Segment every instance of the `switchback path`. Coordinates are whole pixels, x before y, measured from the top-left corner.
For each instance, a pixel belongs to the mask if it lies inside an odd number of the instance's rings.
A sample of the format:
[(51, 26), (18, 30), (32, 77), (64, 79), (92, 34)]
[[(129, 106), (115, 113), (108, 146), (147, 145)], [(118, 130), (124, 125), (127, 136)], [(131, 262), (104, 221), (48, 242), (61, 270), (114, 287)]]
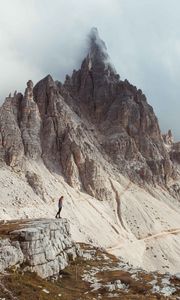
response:
[[(135, 240), (135, 242), (140, 241), (145, 241), (145, 242), (153, 239), (157, 239), (160, 238), (165, 237), (172, 234), (180, 234), (180, 228), (175, 228), (177, 229), (171, 229), (157, 233), (153, 235), (148, 235), (147, 237)], [(123, 247), (123, 243), (118, 243), (116, 246), (105, 249), (108, 251), (112, 251)]]

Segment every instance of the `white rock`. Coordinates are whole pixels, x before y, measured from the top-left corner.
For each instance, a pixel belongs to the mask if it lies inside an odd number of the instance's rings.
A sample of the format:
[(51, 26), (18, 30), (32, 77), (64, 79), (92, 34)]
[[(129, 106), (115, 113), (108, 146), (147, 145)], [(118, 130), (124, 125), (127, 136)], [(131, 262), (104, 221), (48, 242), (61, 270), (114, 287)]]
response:
[(43, 289), (42, 291), (48, 294), (50, 293), (47, 289)]
[(160, 291), (160, 287), (158, 285), (154, 285), (152, 291), (154, 293), (159, 293)]
[(151, 281), (150, 280), (149, 284), (153, 285), (153, 286), (157, 284), (157, 280), (155, 279)]
[(167, 287), (163, 287), (161, 290), (161, 293), (165, 296), (167, 297), (170, 296), (175, 292), (176, 292), (176, 288), (168, 286), (165, 286)]
[(170, 285), (171, 284), (168, 278), (163, 278), (161, 281), (163, 285)]
[(23, 262), (23, 254), (21, 250), (20, 246), (17, 242), (16, 245), (16, 247), (12, 245), (8, 239), (4, 239), (6, 240), (1, 240), (0, 247), (0, 272), (2, 272), (7, 268), (11, 267), (15, 265), (20, 264)]
[(0, 240), (0, 272), (4, 271), (8, 267), (25, 262), (26, 266), (25, 270), (29, 270), (35, 272), (43, 278), (49, 277), (54, 275), (58, 275), (60, 270), (64, 269), (68, 264), (70, 259), (75, 259), (80, 248), (76, 246), (71, 239), (70, 230), (67, 220), (63, 219), (58, 220), (48, 219), (44, 219), (42, 220), (37, 220), (28, 223), (24, 225), (24, 228), (16, 230), (10, 233), (10, 238), (13, 238), (13, 242), (9, 239), (4, 240)]
[(115, 284), (108, 284), (110, 285), (106, 285), (106, 289), (111, 292), (116, 290), (116, 288)]

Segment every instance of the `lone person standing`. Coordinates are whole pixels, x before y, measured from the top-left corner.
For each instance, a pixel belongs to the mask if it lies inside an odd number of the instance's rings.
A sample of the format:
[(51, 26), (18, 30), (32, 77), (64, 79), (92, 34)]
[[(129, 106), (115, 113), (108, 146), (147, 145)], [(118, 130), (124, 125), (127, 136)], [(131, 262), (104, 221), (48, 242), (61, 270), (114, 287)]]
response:
[(61, 218), (60, 215), (61, 209), (62, 211), (62, 206), (64, 197), (62, 195), (59, 199), (58, 204), (58, 211), (56, 215), (56, 218), (59, 218), (57, 217)]

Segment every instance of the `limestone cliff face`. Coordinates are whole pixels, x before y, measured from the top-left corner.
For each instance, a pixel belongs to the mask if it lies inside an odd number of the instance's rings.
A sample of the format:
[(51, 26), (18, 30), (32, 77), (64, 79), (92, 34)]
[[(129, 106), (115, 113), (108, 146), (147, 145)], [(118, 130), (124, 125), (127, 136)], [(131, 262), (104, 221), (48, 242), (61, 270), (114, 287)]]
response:
[(32, 81), (28, 81), (24, 96), (24, 98), (22, 94), (17, 94), (15, 93), (13, 97), (8, 97), (0, 109), (0, 160), (5, 162), (8, 166), (23, 168), (23, 160), (26, 155), (26, 157), (37, 159), (41, 154), (40, 131), (41, 122), (37, 105), (33, 99), (33, 85)]
[(39, 109), (42, 120), (41, 138), (42, 152), (42, 157), (48, 166), (50, 161), (54, 163), (65, 176), (68, 183), (75, 188), (78, 188), (85, 191), (101, 200), (108, 198), (111, 189), (109, 183), (105, 184), (104, 176), (105, 161), (101, 153), (99, 142), (93, 132), (89, 129), (90, 125), (88, 121), (80, 116), (75, 109), (68, 104), (63, 97), (63, 93), (68, 92), (63, 89), (61, 93), (62, 86), (59, 86), (59, 83), (55, 83), (49, 75), (37, 84), (34, 89), (34, 97)]
[(22, 166), (26, 159), (42, 159), (48, 168), (62, 173), (70, 185), (77, 189), (83, 190), (101, 200), (110, 199), (115, 196), (111, 179), (114, 178), (118, 181), (120, 173), (128, 177), (133, 181), (141, 185), (148, 184), (152, 185), (157, 184), (165, 186), (170, 178), (174, 178), (176, 174), (174, 163), (175, 151), (171, 155), (164, 143), (159, 127), (158, 121), (151, 106), (147, 102), (145, 95), (138, 89), (126, 80), (122, 81), (111, 64), (104, 42), (99, 38), (97, 30), (93, 28), (89, 36), (89, 51), (81, 66), (80, 70), (74, 71), (71, 77), (67, 76), (64, 84), (56, 81), (49, 75), (36, 84), (34, 88), (32, 81), (28, 81), (25, 95), (18, 94), (6, 99), (0, 110), (0, 160), (13, 167)]
[[(50, 277), (55, 275), (59, 275), (60, 270), (64, 269), (68, 264), (70, 259), (73, 260), (80, 254), (78, 245), (73, 242), (71, 238), (69, 225), (66, 219), (54, 220), (45, 219), (43, 220), (34, 220), (23, 223), (24, 222), (14, 223), (15, 230), (10, 231), (6, 234), (6, 238), (0, 239), (0, 272), (1, 272), (10, 267), (20, 266), (24, 271), (28, 271), (36, 272), (40, 277), (45, 278)], [(7, 224), (3, 228), (2, 224), (0, 228), (6, 231)]]
[(33, 84), (31, 80), (27, 82), (27, 88), (26, 88), (24, 97), (21, 103), (21, 107), (20, 109), (21, 113), (20, 118), (20, 127), (24, 149), (25, 155), (28, 157), (35, 159), (41, 156), (41, 150), (40, 135), (41, 121), (39, 111), (37, 105), (34, 101), (33, 96)]
[(14, 166), (21, 164), (24, 153), (23, 141), (22, 141), (20, 128), (19, 127), (20, 105), (21, 102), (23, 97), (20, 93), (15, 96), (6, 98), (6, 99), (4, 103), (0, 109), (0, 158), (1, 162), (5, 162), (7, 165)]

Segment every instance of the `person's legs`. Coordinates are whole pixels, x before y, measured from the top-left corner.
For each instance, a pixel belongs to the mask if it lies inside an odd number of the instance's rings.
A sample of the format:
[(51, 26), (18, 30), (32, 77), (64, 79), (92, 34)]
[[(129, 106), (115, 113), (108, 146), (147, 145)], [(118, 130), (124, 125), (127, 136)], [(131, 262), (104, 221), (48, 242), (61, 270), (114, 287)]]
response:
[(62, 207), (60, 207), (55, 217), (57, 218), (59, 216), (60, 219), (60, 214)]
[(59, 214), (59, 219), (60, 217), (60, 215), (62, 208), (61, 206), (59, 209), (58, 216)]
[(56, 215), (56, 219), (60, 214), (60, 207)]

